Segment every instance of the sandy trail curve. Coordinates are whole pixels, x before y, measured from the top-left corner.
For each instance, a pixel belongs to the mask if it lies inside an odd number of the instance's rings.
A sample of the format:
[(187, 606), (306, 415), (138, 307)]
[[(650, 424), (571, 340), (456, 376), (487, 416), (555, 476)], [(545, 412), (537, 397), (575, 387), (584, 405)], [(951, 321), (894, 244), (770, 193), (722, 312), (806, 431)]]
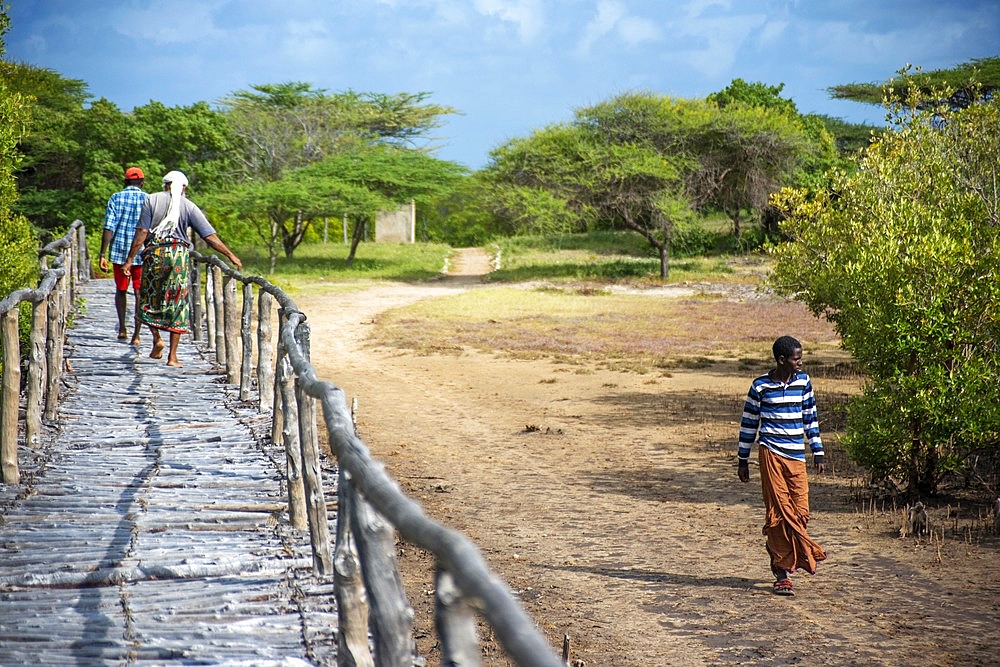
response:
[[(521, 361), (469, 351), (454, 355), (423, 356), (365, 345), (378, 312), (467, 289), (489, 289), (478, 281), (489, 257), (462, 253), (452, 268), (456, 275), (422, 285), (388, 284), (345, 294), (295, 297), (312, 326), (312, 355), (319, 377), (333, 381), (359, 402), (359, 430), (374, 455), (433, 518), (469, 535), (557, 648), (569, 634), (573, 658), (585, 660), (588, 667), (615, 665), (915, 665), (996, 665), (1000, 649), (1000, 572), (996, 541), (965, 545), (953, 540), (941, 546), (898, 539), (889, 517), (860, 514), (848, 500), (848, 479), (831, 475), (812, 479), (813, 534), (830, 555), (815, 577), (795, 576), (796, 598), (773, 597), (760, 528), (763, 513), (756, 468), (750, 484), (736, 482), (734, 451), (738, 419), (749, 378), (734, 370), (678, 370), (666, 378), (614, 372), (580, 363), (571, 367), (545, 361)], [(424, 553), (401, 544), (400, 564), (417, 620), (418, 651), (433, 665), (439, 659), (432, 630), (432, 564)], [(510, 664), (484, 628), (484, 665)], [(816, 382), (818, 397), (846, 391), (852, 381), (831, 379)]]

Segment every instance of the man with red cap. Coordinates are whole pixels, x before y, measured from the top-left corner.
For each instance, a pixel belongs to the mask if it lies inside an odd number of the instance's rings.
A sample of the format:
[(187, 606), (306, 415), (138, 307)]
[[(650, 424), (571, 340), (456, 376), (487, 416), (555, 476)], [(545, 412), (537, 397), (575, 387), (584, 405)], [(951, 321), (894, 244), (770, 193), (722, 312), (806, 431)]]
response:
[(114, 281), (116, 289), (115, 300), (118, 322), (118, 340), (125, 340), (128, 336), (125, 324), (128, 288), (130, 281), (136, 301), (135, 326), (130, 343), (137, 346), (140, 341), (138, 307), (138, 299), (142, 273), (141, 257), (135, 257), (130, 273), (123, 271), (123, 265), (131, 247), (139, 217), (146, 195), (142, 189), (144, 174), (141, 168), (133, 166), (126, 168), (124, 176), (124, 189), (112, 195), (107, 204), (100, 254), (99, 265), (102, 271), (108, 271), (109, 258), (113, 268)]

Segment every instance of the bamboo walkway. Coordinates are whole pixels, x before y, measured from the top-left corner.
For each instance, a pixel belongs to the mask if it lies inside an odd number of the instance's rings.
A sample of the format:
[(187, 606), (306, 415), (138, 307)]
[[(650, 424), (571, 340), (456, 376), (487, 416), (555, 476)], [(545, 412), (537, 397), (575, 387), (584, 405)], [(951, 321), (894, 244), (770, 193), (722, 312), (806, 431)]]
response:
[(139, 350), (115, 339), (114, 288), (109, 280), (94, 280), (81, 286), (86, 305), (67, 334), (67, 372), (58, 428), (51, 428), (42, 449), (21, 449), (22, 485), (0, 487), (0, 665), (331, 665), (336, 663), (336, 618), (331, 581), (313, 577), (308, 537), (289, 528), (280, 473), (285, 453), (258, 436), (268, 428), (254, 406), (239, 403), (236, 391), (185, 336), (179, 354), (183, 369), (148, 358), (151, 338), (146, 330)]

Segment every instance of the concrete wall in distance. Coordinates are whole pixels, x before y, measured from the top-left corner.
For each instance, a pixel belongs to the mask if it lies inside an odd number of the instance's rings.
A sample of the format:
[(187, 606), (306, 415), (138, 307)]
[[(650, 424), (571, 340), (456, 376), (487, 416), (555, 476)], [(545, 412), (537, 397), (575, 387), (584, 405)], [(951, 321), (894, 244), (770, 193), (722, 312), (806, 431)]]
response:
[(415, 202), (413, 200), (394, 211), (380, 212), (376, 214), (375, 227), (375, 242), (398, 243), (413, 243), (415, 239)]

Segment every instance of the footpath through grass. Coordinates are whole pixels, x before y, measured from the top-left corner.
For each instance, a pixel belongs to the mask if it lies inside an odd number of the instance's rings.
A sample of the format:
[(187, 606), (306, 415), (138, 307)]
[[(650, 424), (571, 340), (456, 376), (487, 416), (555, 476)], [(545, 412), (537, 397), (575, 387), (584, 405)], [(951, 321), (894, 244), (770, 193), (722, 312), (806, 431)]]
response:
[[(659, 261), (650, 255), (648, 245), (635, 234), (594, 234), (512, 238), (488, 249), (500, 255), (501, 269), (489, 275), (487, 285), (464, 293), (426, 300), (379, 315), (371, 342), (420, 354), (471, 349), (529, 358), (552, 358), (569, 363), (582, 359), (636, 372), (665, 372), (682, 365), (709, 365), (719, 360), (766, 360), (772, 340), (791, 331), (812, 347), (837, 345), (831, 325), (812, 316), (801, 304), (773, 299), (735, 300), (702, 296), (682, 296), (655, 288), (712, 284), (739, 285), (747, 289), (760, 284), (767, 268), (767, 258), (758, 254), (702, 256), (674, 260), (669, 281), (658, 279)], [(360, 244), (353, 266), (345, 264), (349, 246), (334, 243), (301, 245), (292, 259), (281, 258), (270, 280), (290, 292), (329, 293), (357, 290), (384, 281), (421, 283), (438, 279), (452, 248), (442, 244)], [(266, 274), (267, 256), (260, 248), (241, 249), (246, 272)], [(636, 293), (609, 293), (606, 286), (633, 287)]]

